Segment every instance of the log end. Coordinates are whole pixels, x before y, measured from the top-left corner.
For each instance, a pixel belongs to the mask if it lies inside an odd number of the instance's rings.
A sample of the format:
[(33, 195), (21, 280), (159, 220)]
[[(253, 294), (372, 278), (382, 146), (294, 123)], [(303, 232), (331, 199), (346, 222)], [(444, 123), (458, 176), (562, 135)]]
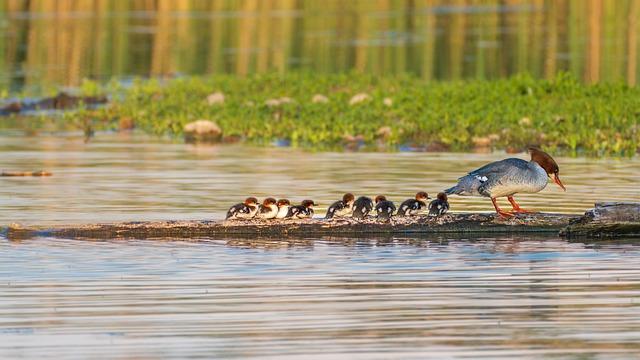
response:
[(634, 202), (598, 202), (593, 209), (588, 210), (582, 217), (570, 222), (571, 223), (559, 232), (561, 236), (569, 238), (618, 238), (622, 237), (629, 238), (640, 238), (640, 203)]

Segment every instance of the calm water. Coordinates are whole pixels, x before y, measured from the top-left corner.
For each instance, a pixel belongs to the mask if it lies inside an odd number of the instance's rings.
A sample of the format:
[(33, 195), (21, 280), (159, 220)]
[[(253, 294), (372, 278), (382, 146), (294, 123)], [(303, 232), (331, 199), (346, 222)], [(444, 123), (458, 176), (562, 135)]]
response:
[[(0, 225), (16, 222), (28, 224), (41, 224), (160, 219), (222, 219), (228, 207), (248, 196), (286, 198), (296, 202), (310, 198), (320, 203), (320, 211), (348, 191), (361, 195), (375, 196), (383, 193), (395, 201), (401, 201), (421, 190), (434, 194), (455, 184), (457, 178), (488, 162), (510, 156), (528, 158), (526, 154), (512, 155), (501, 154), (367, 153), (307, 153), (287, 148), (256, 148), (237, 146), (197, 146), (155, 141), (141, 135), (101, 135), (86, 145), (81, 136), (55, 137), (0, 136), (0, 171), (48, 170), (55, 174), (50, 178), (0, 178)], [(640, 158), (612, 159), (558, 158), (561, 178), (569, 190), (565, 193), (552, 183), (540, 194), (516, 196), (525, 208), (558, 212), (581, 213), (592, 207), (595, 201), (640, 200)], [(481, 198), (451, 197), (453, 211), (493, 211), (491, 201)]]
[(173, 76), (183, 74), (227, 73), (242, 74), (299, 69), (327, 72), (355, 70), (378, 74), (410, 72), (426, 79), (493, 78), (523, 72), (531, 73), (537, 77), (550, 77), (560, 71), (568, 71), (587, 82), (606, 81), (625, 81), (634, 85), (638, 77), (638, 28), (640, 13), (640, 0), (553, 0), (508, 0), (377, 0), (344, 1), (340, 0), (261, 0), (213, 1), (191, 0), (154, 1), (143, 0), (59, 1), (4, 0), (0, 4), (0, 88), (20, 89), (64, 85), (77, 85), (85, 78), (103, 79), (133, 76)]
[(127, 359), (194, 358), (373, 358), (523, 358), (617, 359), (640, 357), (640, 246), (636, 244), (572, 244), (556, 238), (446, 239), (310, 239), (285, 242), (260, 242), (249, 248), (244, 241), (214, 241), (184, 242), (162, 241), (69, 241), (40, 238), (21, 242), (0, 241), (0, 357), (8, 359), (27, 358), (104, 358)]
[[(0, 237), (0, 358), (137, 359), (184, 358), (438, 358), (524, 358), (617, 359), (640, 357), (640, 242), (571, 243), (555, 237), (462, 238), (449, 236), (417, 238), (392, 237), (265, 240), (255, 239), (213, 239), (137, 241), (86, 241), (40, 238), (14, 242)], [(325, 205), (347, 190), (360, 194), (387, 193), (394, 200), (400, 200), (423, 188), (432, 193), (449, 185), (463, 172), (505, 154), (419, 154), (413, 153), (319, 154), (281, 148), (209, 147), (162, 142), (135, 135), (101, 135), (87, 145), (80, 136), (26, 137), (0, 136), (0, 170), (47, 169), (55, 174), (47, 178), (0, 178), (0, 226), (13, 222), (45, 224), (126, 220), (220, 218), (228, 205), (249, 194), (283, 196), (298, 200), (309, 196)], [(544, 210), (582, 212), (596, 200), (640, 200), (640, 159), (608, 160), (557, 158), (568, 193), (551, 186), (539, 195), (521, 197), (522, 206)], [(488, 200), (452, 198), (453, 210), (491, 210)]]

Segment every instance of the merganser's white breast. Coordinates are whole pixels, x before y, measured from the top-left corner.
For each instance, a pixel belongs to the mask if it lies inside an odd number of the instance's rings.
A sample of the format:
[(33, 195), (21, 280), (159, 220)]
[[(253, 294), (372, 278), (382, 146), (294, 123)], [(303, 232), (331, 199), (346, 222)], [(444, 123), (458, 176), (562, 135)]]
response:
[(502, 175), (495, 179), (485, 187), (485, 191), (492, 197), (497, 197), (510, 196), (517, 193), (536, 193), (544, 189), (548, 183), (548, 176), (545, 170), (536, 162), (531, 161), (527, 163), (527, 169), (523, 169), (519, 167), (513, 167), (505, 171)]
[(516, 193), (535, 193), (540, 191), (545, 188), (548, 182), (548, 177), (547, 173), (538, 163), (515, 158), (510, 158), (504, 160), (493, 162), (471, 172), (460, 179), (457, 185), (444, 191), (449, 194), (494, 197), (510, 196)]

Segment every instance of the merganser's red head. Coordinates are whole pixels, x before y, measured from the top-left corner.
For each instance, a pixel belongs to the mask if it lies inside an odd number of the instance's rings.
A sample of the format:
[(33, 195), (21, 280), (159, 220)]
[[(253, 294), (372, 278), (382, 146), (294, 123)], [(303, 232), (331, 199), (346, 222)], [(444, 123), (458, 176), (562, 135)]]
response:
[(547, 173), (557, 185), (565, 191), (566, 189), (559, 177), (559, 167), (555, 161), (550, 155), (536, 147), (529, 147), (528, 150), (531, 155), (531, 160), (539, 164)]
[(355, 200), (355, 198), (353, 194), (351, 193), (347, 193), (345, 194), (344, 195), (342, 199), (345, 204), (350, 204), (354, 202)]
[(279, 199), (277, 202), (278, 209), (279, 208), (281, 208), (285, 206), (290, 206), (291, 204), (289, 200), (287, 199)]
[(247, 205), (252, 206), (256, 206), (258, 203), (258, 199), (254, 197), (249, 197), (245, 199), (244, 204)]
[(416, 193), (415, 198), (418, 201), (423, 201), (423, 202), (429, 198), (427, 193), (423, 191)]
[(306, 208), (312, 208), (316, 205), (313, 200), (303, 200), (301, 204), (303, 206)]
[(272, 198), (265, 198), (263, 202), (263, 206), (267, 207), (273, 205), (275, 205), (277, 203), (276, 199)]
[(438, 192), (437, 199), (443, 202), (447, 202), (448, 200), (448, 198), (446, 194), (447, 193), (441, 192), (439, 194)]
[(387, 200), (385, 196), (381, 195), (379, 195), (375, 198), (375, 202), (376, 204), (380, 202), (385, 201)]

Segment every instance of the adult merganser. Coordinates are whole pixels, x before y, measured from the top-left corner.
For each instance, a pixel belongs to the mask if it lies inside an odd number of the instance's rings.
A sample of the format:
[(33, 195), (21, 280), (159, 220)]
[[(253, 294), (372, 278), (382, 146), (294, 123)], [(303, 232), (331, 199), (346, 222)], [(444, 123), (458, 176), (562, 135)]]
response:
[(289, 211), (286, 217), (289, 218), (296, 218), (300, 219), (313, 217), (314, 213), (313, 207), (317, 204), (312, 200), (303, 200), (300, 205), (290, 207)]
[[(490, 197), (497, 213), (504, 217), (510, 217), (519, 212), (527, 212), (527, 210), (520, 208), (512, 196), (517, 193), (537, 193), (546, 187), (549, 175), (556, 184), (566, 191), (559, 177), (559, 167), (552, 157), (538, 148), (530, 147), (531, 160), (529, 162), (516, 158), (510, 158), (490, 163), (473, 171), (461, 178), (456, 186), (444, 191), (448, 194), (456, 194), (466, 196), (479, 196)], [(496, 198), (506, 196), (513, 208), (511, 212), (502, 211), (497, 203)]]
[(353, 212), (352, 217), (358, 219), (362, 219), (368, 216), (374, 206), (373, 202), (370, 198), (365, 196), (360, 196), (354, 203), (353, 208)]
[(226, 219), (237, 219), (241, 218), (244, 219), (253, 218), (256, 214), (258, 210), (258, 200), (254, 197), (248, 197), (243, 203), (239, 203), (231, 207), (228, 211), (226, 215)]
[(260, 206), (257, 215), (258, 218), (267, 219), (271, 219), (275, 218), (278, 212), (278, 207), (274, 198), (266, 198)]
[(350, 216), (353, 212), (353, 207), (355, 199), (354, 195), (350, 193), (346, 193), (341, 200), (334, 203), (328, 208), (327, 213), (325, 217), (326, 219), (330, 219), (335, 216), (339, 217)]
[(287, 199), (279, 199), (276, 204), (278, 208), (278, 212), (276, 216), (276, 218), (280, 219), (285, 218), (289, 211), (291, 204), (289, 200)]
[(400, 216), (408, 216), (415, 215), (423, 209), (427, 207), (426, 200), (430, 199), (426, 192), (421, 191), (416, 194), (414, 199), (409, 199), (403, 202), (400, 206), (397, 215)]
[(375, 209), (377, 213), (377, 218), (383, 220), (389, 220), (396, 210), (396, 208), (393, 202), (387, 200), (385, 196), (379, 194), (375, 199), (376, 205)]
[(438, 194), (436, 199), (432, 201), (429, 205), (429, 216), (439, 216), (445, 214), (449, 210), (449, 206), (448, 199), (446, 194), (442, 192), (438, 193)]

